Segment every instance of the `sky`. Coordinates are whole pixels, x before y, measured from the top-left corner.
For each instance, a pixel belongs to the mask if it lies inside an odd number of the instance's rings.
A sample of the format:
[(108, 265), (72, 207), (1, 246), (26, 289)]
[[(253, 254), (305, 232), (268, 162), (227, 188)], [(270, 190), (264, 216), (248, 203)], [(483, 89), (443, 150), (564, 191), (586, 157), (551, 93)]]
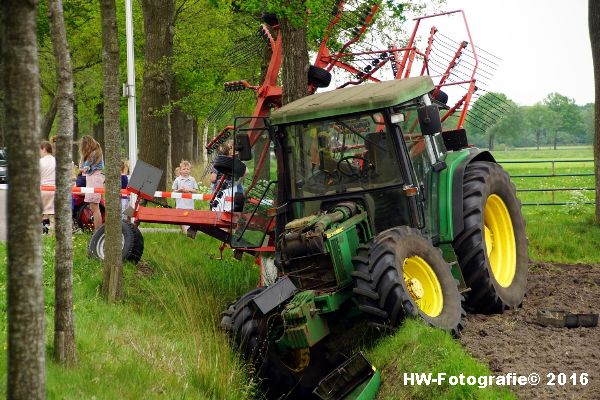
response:
[[(462, 9), (465, 13), (469, 26), (474, 44), (501, 58), (498, 68), (486, 89), (505, 93), (510, 99), (521, 105), (531, 105), (541, 101), (551, 92), (556, 92), (574, 99), (578, 105), (594, 102), (593, 69), (587, 19), (587, 0), (446, 0), (446, 4), (441, 8), (447, 11)], [(440, 31), (451, 37), (455, 28), (465, 26), (462, 22), (449, 17), (435, 19), (435, 24)], [(459, 30), (457, 40), (462, 40), (464, 33)], [(445, 27), (446, 21), (451, 24)], [(485, 57), (485, 53), (479, 53)]]

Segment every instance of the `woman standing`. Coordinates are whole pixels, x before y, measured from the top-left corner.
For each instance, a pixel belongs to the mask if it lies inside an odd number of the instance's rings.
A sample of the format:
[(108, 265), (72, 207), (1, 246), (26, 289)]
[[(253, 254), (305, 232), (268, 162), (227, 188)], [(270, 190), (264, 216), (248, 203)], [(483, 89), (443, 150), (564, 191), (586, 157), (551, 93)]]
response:
[[(51, 143), (47, 141), (42, 141), (40, 144), (40, 159), (39, 163), (40, 171), (40, 184), (54, 186), (55, 184), (55, 176), (56, 162), (53, 153), (53, 149)], [(54, 216), (54, 205), (55, 191), (41, 191), (42, 199), (42, 205), (43, 209), (42, 214), (42, 219), (43, 233), (47, 234), (49, 232), (50, 222), (50, 218)]]
[[(104, 167), (103, 154), (100, 144), (91, 136), (87, 135), (81, 139), (80, 150), (81, 159), (80, 164), (80, 170), (86, 177), (86, 187), (91, 188), (103, 188), (105, 179), (102, 172)], [(98, 230), (102, 224), (102, 218), (99, 206), (101, 199), (101, 195), (94, 193), (86, 193), (84, 201), (90, 204), (94, 220), (94, 229)]]

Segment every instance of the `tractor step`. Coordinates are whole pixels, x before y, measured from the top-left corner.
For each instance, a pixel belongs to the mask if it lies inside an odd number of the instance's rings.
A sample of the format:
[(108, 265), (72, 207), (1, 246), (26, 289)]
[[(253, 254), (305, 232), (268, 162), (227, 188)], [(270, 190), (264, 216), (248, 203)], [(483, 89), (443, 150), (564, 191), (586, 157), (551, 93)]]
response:
[(358, 352), (337, 367), (321, 380), (313, 392), (317, 397), (323, 400), (348, 400), (353, 399), (370, 400), (375, 398), (380, 386), (380, 373), (366, 358), (362, 352)]

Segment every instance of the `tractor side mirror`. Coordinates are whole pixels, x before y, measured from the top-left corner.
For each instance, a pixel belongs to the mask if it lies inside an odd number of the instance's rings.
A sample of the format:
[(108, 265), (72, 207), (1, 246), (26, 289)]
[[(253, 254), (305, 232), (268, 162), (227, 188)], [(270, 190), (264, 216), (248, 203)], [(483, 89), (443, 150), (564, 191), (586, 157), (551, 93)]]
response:
[(442, 131), (442, 125), (439, 113), (438, 107), (435, 105), (426, 105), (418, 108), (418, 118), (422, 134), (425, 135), (434, 135)]
[(250, 139), (248, 133), (237, 133), (235, 137), (235, 147), (234, 149), (237, 155), (239, 160), (244, 161), (248, 161), (252, 159), (252, 155)]

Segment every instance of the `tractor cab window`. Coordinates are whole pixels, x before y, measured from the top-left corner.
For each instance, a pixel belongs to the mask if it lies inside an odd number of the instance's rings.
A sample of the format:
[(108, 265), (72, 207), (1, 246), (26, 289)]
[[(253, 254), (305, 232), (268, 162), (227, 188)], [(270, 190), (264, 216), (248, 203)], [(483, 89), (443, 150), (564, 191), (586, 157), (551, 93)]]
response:
[[(422, 197), (430, 200), (422, 204), (425, 220), (425, 228), (423, 233), (434, 236), (436, 232), (431, 231), (434, 227), (438, 226), (438, 194), (439, 176), (433, 172), (433, 164), (439, 159), (444, 159), (446, 151), (441, 135), (436, 135), (432, 137), (426, 138), (421, 131), (419, 122), (417, 108), (422, 104), (415, 102), (397, 108), (392, 116), (392, 120), (399, 126), (409, 155), (414, 173), (414, 178), (416, 182), (424, 192)], [(435, 146), (431, 146), (430, 140), (435, 140)], [(434, 154), (436, 150), (438, 154)]]
[[(418, 105), (417, 103), (398, 108), (397, 118), (392, 117), (400, 128), (410, 156), (417, 179), (422, 184), (427, 184), (424, 179), (430, 171), (435, 158), (435, 154), (430, 154), (431, 150), (427, 148), (427, 143), (424, 136), (421, 131), (418, 119), (418, 113), (417, 109)], [(445, 147), (441, 135), (434, 137), (438, 151), (437, 158), (441, 158), (445, 152)]]
[(299, 199), (376, 189), (402, 183), (397, 154), (393, 140), (384, 122), (382, 113), (377, 112), (348, 117), (333, 118), (322, 121), (303, 122), (286, 127), (287, 142), (289, 158), (289, 175), (291, 179), (291, 198)]

